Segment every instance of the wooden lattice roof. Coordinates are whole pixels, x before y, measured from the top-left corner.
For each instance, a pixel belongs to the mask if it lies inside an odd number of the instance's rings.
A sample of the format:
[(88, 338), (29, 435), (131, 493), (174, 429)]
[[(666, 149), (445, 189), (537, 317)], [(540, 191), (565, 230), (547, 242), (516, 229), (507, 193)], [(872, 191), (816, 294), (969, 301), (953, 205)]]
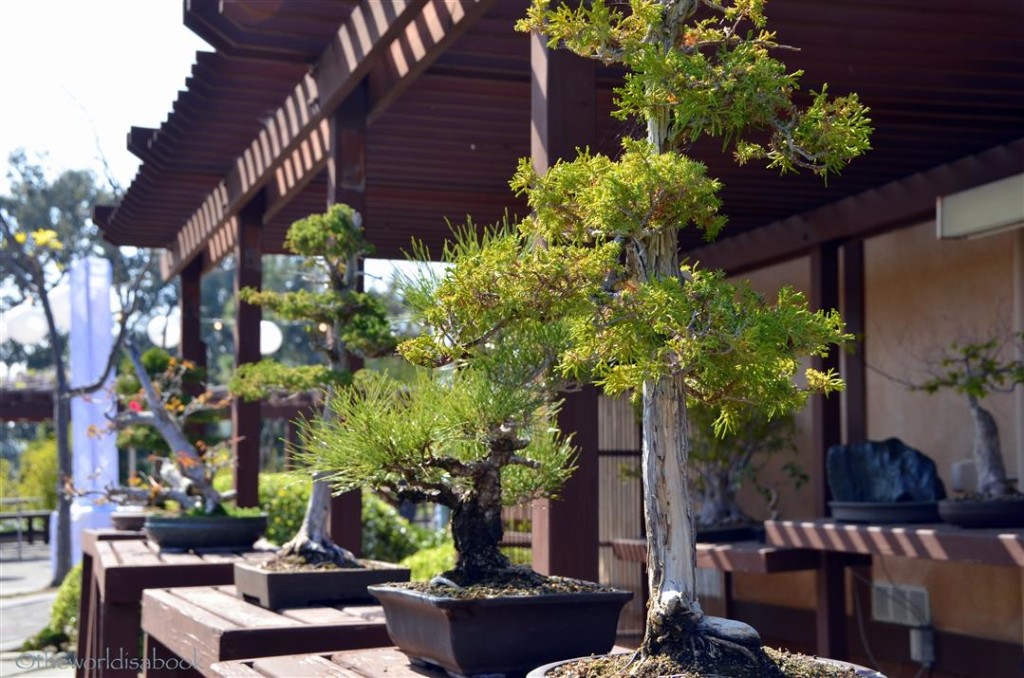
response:
[[(321, 118), (364, 81), (369, 94), (366, 158), (366, 226), (380, 256), (400, 257), (414, 235), (436, 245), (448, 234), (447, 218), (459, 221), (470, 213), (479, 224), (498, 220), (505, 211), (524, 211), (506, 185), (518, 159), (530, 153), (530, 37), (512, 31), (513, 21), (524, 13), (526, 0), (366, 0), (362, 3), (321, 0), (187, 0), (184, 22), (217, 47), (217, 53), (198, 53), (191, 77), (159, 130), (132, 129), (128, 145), (143, 163), (119, 207), (96, 214), (108, 238), (115, 243), (170, 248), (166, 272), (174, 273), (199, 250), (211, 265), (229, 249), (230, 233), (223, 226), (261, 186), (268, 186), (270, 205), (264, 227), (263, 250), (277, 252), (292, 220), (325, 207), (324, 148), (327, 141)], [(818, 220), (830, 218), (827, 206), (847, 198), (846, 211), (859, 209), (881, 186), (929, 184), (925, 195), (949, 186), (965, 187), (1024, 170), (1024, 4), (1017, 0), (991, 0), (981, 5), (948, 0), (772, 0), (768, 10), (781, 41), (802, 47), (800, 52), (786, 55), (787, 65), (806, 70), (805, 87), (812, 90), (827, 81), (833, 93), (856, 91), (871, 108), (876, 129), (872, 151), (825, 187), (814, 176), (778, 177), (757, 168), (738, 168), (713, 141), (692, 149), (726, 185), (724, 197), (731, 224), (713, 255), (743, 244), (742, 234), (767, 225), (794, 231), (795, 217), (818, 211)], [(597, 137), (600, 150), (615, 152), (619, 135), (632, 130), (609, 119), (615, 72), (601, 71), (598, 76)], [(684, 239), (684, 248), (701, 247), (697, 239)], [(797, 238), (781, 249), (800, 246)]]

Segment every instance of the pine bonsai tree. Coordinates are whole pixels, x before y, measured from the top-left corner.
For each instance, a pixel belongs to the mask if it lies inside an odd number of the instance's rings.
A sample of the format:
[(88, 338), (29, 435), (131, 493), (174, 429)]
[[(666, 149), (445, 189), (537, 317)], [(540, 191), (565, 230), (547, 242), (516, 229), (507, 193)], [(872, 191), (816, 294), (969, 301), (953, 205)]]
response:
[[(358, 261), (373, 251), (363, 237), (360, 215), (347, 205), (334, 205), (324, 214), (312, 215), (290, 226), (285, 242), (286, 250), (308, 258), (307, 263), (316, 292), (304, 289), (288, 292), (259, 291), (248, 288), (239, 291), (241, 301), (269, 309), (283, 319), (305, 323), (309, 336), (325, 357), (325, 365), (286, 366), (269, 359), (241, 367), (228, 385), (232, 393), (247, 400), (261, 399), (273, 393), (331, 389), (351, 382), (350, 354), (368, 358), (393, 350), (395, 343), (383, 304), (373, 294), (357, 291)], [(304, 520), (297, 534), (279, 549), (278, 558), (298, 557), (310, 564), (329, 562), (349, 566), (357, 564), (352, 553), (329, 539), (330, 486), (315, 476)]]
[(742, 624), (706, 618), (696, 598), (694, 520), (688, 477), (688, 397), (718, 409), (715, 430), (721, 433), (735, 426), (742, 407), (755, 402), (771, 417), (798, 410), (811, 392), (828, 393), (843, 386), (836, 374), (807, 369), (802, 387), (793, 382), (801, 357), (826, 355), (831, 345), (847, 338), (835, 312), (811, 312), (802, 294), (784, 288), (771, 305), (745, 285), (728, 283), (722, 274), (680, 262), (676, 235), (681, 228), (697, 227), (712, 239), (724, 225), (716, 181), (708, 177), (702, 164), (683, 155), (679, 149), (702, 136), (719, 137), (732, 146), (738, 162), (760, 160), (783, 172), (805, 168), (825, 178), (868, 149), (869, 121), (855, 95), (830, 99), (824, 89), (798, 104), (799, 73), (791, 73), (771, 54), (778, 45), (766, 26), (763, 0), (632, 0), (626, 13), (595, 0), (576, 9), (535, 0), (519, 29), (544, 33), (551, 46), (564, 46), (585, 57), (626, 66), (630, 71), (617, 94), (619, 117), (637, 116), (647, 123), (647, 140), (626, 140), (618, 160), (584, 152), (574, 161), (558, 163), (541, 177), (523, 160), (511, 186), (527, 196), (534, 215), (489, 237), (471, 256), (456, 257), (452, 271), (437, 285), (425, 317), (434, 331), (400, 347), (411, 361), (434, 366), (463, 360), (497, 333), (517, 325), (566, 321), (570, 340), (550, 365), (561, 376), (598, 383), (609, 393), (632, 392), (643, 404), (643, 474), (651, 599), (643, 644), (632, 675), (660, 675), (649, 663), (671, 660), (682, 667), (738, 676), (779, 676), (754, 630)]

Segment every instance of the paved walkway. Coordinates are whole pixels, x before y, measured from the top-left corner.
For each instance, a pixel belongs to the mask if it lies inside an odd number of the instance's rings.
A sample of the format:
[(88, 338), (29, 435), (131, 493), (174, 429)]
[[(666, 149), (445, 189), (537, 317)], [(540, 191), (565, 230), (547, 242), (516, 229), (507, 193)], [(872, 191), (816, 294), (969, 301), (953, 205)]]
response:
[(23, 544), (19, 560), (16, 543), (0, 543), (0, 678), (24, 677), (29, 678), (67, 678), (75, 674), (62, 657), (40, 653), (26, 654), (19, 651), (22, 643), (46, 626), (49, 620), (52, 603), (56, 595), (56, 588), (50, 588), (51, 577), (49, 545), (37, 543), (33, 545)]

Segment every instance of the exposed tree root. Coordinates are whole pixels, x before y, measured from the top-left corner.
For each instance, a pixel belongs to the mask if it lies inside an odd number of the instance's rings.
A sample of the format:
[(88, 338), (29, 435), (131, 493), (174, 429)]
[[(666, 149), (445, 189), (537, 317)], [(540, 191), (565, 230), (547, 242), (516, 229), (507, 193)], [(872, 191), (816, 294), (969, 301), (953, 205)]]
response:
[(340, 568), (362, 567), (351, 552), (327, 539), (315, 539), (300, 531), (297, 535), (283, 545), (273, 560), (280, 561), (300, 559), (303, 563), (313, 566), (320, 566), (332, 564)]

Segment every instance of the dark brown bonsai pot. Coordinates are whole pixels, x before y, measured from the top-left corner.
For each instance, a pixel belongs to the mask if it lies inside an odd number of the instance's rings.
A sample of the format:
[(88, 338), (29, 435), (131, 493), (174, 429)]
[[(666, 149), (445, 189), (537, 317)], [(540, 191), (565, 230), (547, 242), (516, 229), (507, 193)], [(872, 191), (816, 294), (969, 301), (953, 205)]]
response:
[(367, 590), (368, 586), (393, 582), (404, 582), (410, 579), (410, 570), (397, 565), (375, 561), (363, 560), (364, 568), (271, 571), (257, 565), (238, 563), (234, 564), (234, 583), (239, 594), (247, 601), (269, 609), (275, 609), (334, 604), (346, 602), (365, 602), (373, 600)]
[[(851, 669), (855, 671), (858, 678), (885, 678), (887, 677), (883, 674), (863, 666), (836, 660), (824, 659), (815, 657), (813, 660), (824, 665), (835, 667), (841, 667)], [(527, 673), (525, 678), (546, 678), (548, 674), (552, 669), (577, 661), (583, 657), (580, 657), (572, 659), (553, 662), (534, 669)]]
[(629, 591), (609, 591), (468, 599), (439, 597), (403, 588), (373, 585), (369, 590), (383, 605), (388, 633), (392, 641), (415, 663), (431, 664), (462, 676), (521, 672), (544, 663), (576, 656), (608, 652), (614, 644), (619, 615), (623, 606), (634, 596)]
[(196, 549), (251, 549), (254, 543), (266, 531), (267, 519), (265, 513), (257, 516), (147, 516), (144, 526), (148, 538), (158, 544), (162, 550), (174, 551)]
[(147, 511), (116, 511), (111, 514), (112, 523), (115, 529), (126, 531), (142, 531), (146, 520), (152, 513)]
[(946, 499), (939, 502), (938, 507), (939, 514), (944, 522), (966, 528), (1015, 528), (1024, 527), (1024, 495), (1013, 495), (998, 499), (982, 499), (966, 498)]

